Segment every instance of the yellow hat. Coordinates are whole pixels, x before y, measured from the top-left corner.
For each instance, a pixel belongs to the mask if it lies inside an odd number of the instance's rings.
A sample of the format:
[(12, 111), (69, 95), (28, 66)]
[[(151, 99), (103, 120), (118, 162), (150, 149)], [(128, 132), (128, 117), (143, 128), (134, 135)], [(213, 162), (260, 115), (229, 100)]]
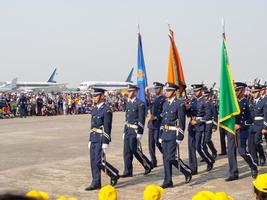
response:
[(159, 186), (152, 184), (150, 185), (149, 185), (145, 188), (143, 198), (144, 196), (144, 200), (159, 200), (164, 192), (164, 189)]
[(77, 199), (73, 197), (67, 198), (63, 196), (61, 196), (56, 199), (58, 200), (77, 200)]
[(99, 200), (117, 200), (117, 192), (115, 188), (110, 185), (105, 185), (107, 186), (102, 187), (99, 192), (98, 197)]
[(49, 195), (45, 192), (34, 190), (31, 191), (27, 193), (26, 192), (26, 196), (31, 198), (35, 198), (39, 200), (49, 200)]
[(267, 173), (263, 174), (258, 175), (255, 181), (253, 181), (253, 185), (254, 185), (256, 189), (262, 192), (267, 193)]
[(214, 200), (234, 200), (232, 197), (227, 195), (227, 193), (223, 192), (217, 192), (216, 194), (215, 192), (215, 196)]
[(201, 191), (199, 192), (191, 198), (193, 199), (191, 200), (213, 200), (214, 196), (214, 193), (213, 193), (209, 191)]
[(61, 196), (56, 199), (58, 200), (67, 200), (67, 198), (63, 196)]

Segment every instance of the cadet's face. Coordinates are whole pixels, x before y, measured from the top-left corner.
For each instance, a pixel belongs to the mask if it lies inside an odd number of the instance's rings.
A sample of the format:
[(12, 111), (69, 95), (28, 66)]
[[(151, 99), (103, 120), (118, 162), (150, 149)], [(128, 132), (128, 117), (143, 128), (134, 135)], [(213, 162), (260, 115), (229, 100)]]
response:
[(163, 88), (156, 88), (155, 90), (155, 94), (158, 95), (161, 93), (162, 89)]
[(98, 104), (100, 102), (101, 98), (102, 95), (100, 94), (101, 95), (93, 96), (93, 102), (94, 104)]
[(236, 90), (236, 94), (238, 98), (239, 98), (243, 97), (245, 90), (242, 88), (240, 88)]
[(165, 92), (165, 96), (168, 98), (172, 98), (174, 96), (175, 92), (174, 90), (170, 90), (166, 89)]
[(202, 92), (201, 90), (196, 90), (198, 91), (194, 91), (195, 96), (197, 97), (201, 96)]
[(252, 92), (252, 95), (254, 99), (258, 98), (259, 96), (259, 92)]
[(262, 89), (260, 93), (262, 96), (265, 94), (265, 89)]
[(129, 91), (128, 97), (131, 99), (135, 97), (136, 95), (136, 91)]

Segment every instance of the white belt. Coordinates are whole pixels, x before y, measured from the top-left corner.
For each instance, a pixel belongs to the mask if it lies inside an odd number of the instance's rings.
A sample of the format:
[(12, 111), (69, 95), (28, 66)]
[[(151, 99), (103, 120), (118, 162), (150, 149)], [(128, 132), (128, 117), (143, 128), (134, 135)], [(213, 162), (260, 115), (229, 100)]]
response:
[(211, 120), (207, 121), (206, 120), (206, 124), (212, 124), (214, 122)]
[(255, 117), (254, 120), (263, 120), (265, 118), (261, 117)]
[(130, 124), (128, 123), (125, 125), (129, 128), (138, 129), (138, 126), (134, 124)]
[(91, 131), (92, 132), (94, 132), (102, 134), (103, 132), (103, 130), (101, 129), (96, 128), (92, 128)]
[(178, 128), (175, 126), (164, 125), (163, 128), (163, 129), (168, 130), (177, 131)]
[(204, 118), (202, 117), (197, 117), (194, 119), (198, 120), (202, 120)]

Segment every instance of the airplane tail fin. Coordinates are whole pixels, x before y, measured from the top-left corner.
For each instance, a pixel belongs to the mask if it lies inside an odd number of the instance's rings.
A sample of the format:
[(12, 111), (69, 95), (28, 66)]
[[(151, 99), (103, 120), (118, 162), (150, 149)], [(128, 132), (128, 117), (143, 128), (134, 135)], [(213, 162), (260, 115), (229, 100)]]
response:
[(52, 83), (56, 83), (55, 77), (57, 69), (58, 68), (55, 68), (48, 80), (47, 82)]
[(132, 79), (134, 68), (132, 68), (126, 80), (126, 82), (131, 82), (132, 83), (133, 82)]
[(11, 88), (12, 90), (17, 88), (17, 82), (18, 78), (14, 78), (11, 82)]

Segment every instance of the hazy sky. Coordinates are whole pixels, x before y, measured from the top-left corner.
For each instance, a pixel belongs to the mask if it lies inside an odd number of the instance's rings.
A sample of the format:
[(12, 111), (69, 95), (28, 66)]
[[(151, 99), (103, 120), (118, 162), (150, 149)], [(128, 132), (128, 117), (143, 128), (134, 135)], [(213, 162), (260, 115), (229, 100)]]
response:
[(121, 81), (125, 80), (132, 66), (136, 66), (137, 58), (137, 23), (140, 23), (147, 72), (149, 82), (166, 80), (168, 62), (169, 46), (168, 30), (167, 23), (171, 24), (175, 33), (175, 39), (182, 61), (186, 82), (193, 83), (204, 81), (209, 82), (218, 81), (220, 69), (221, 34), (222, 30), (221, 21), (223, 16), (226, 21), (226, 32), (228, 39), (228, 49), (234, 80), (251, 80), (256, 77), (266, 78), (267, 70), (267, 0), (225, 0), (221, 1), (211, 0), (176, 0), (172, 1), (166, 0), (157, 1), (133, 0), (92, 1), (91, 0), (0, 0), (0, 80), (10, 80), (16, 76), (22, 81), (46, 81), (54, 66), (58, 66), (58, 82), (68, 82), (72, 87), (76, 87), (79, 83), (85, 80), (100, 80)]

